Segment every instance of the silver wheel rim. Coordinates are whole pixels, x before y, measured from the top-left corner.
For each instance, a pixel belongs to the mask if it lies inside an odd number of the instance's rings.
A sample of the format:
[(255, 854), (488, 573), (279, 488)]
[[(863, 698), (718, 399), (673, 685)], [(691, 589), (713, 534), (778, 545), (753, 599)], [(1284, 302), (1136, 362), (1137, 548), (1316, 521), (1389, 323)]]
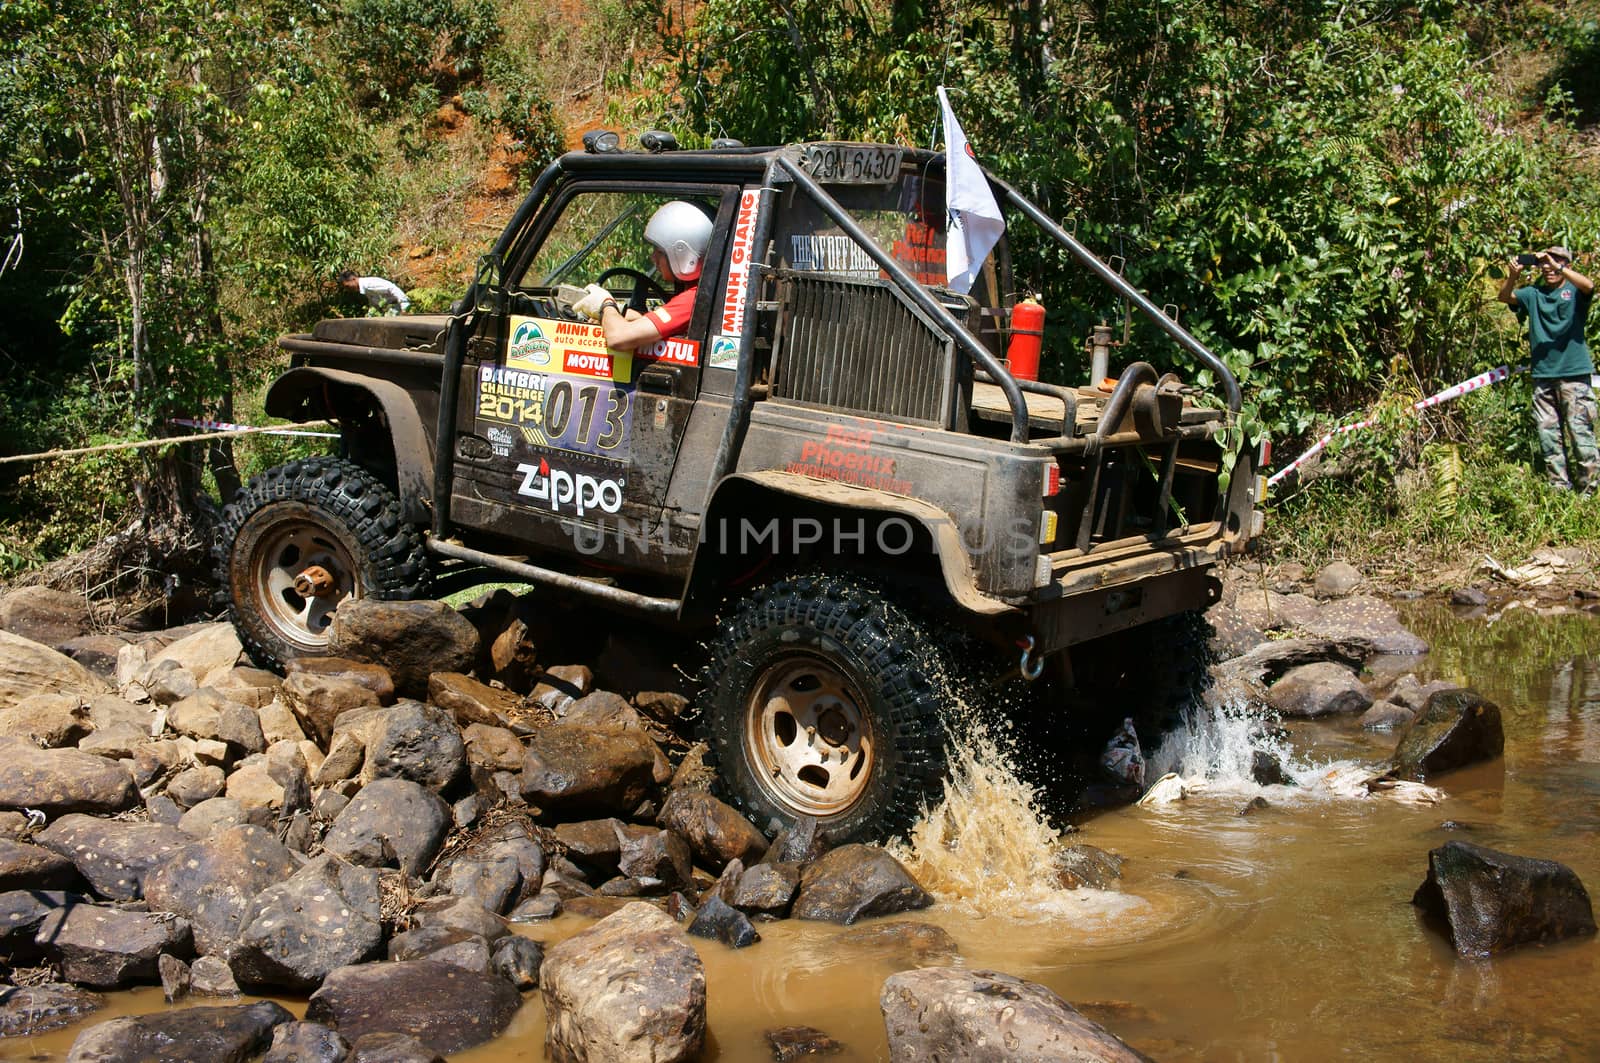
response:
[[(303, 650), (315, 650), (327, 647), (333, 611), (347, 597), (358, 596), (353, 555), (339, 539), (323, 527), (305, 520), (288, 520), (268, 530), (260, 539), (250, 565), (256, 580), (255, 592), (261, 616), (279, 637)], [(296, 578), (314, 568), (320, 568), (332, 579), (327, 591), (307, 596), (296, 589)]]
[(797, 814), (826, 818), (841, 815), (861, 799), (871, 780), (875, 756), (874, 740), (857, 687), (841, 670), (819, 657), (791, 657), (764, 670), (753, 687), (746, 706), (743, 732), (746, 757), (759, 784), (774, 800)]

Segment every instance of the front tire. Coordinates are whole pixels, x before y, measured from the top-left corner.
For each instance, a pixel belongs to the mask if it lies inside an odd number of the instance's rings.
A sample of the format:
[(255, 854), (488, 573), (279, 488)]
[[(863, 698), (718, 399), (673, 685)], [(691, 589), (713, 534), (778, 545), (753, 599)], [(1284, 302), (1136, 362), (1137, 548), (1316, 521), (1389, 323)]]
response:
[(880, 596), (878, 586), (854, 577), (810, 574), (782, 578), (752, 592), (723, 624), (700, 684), (701, 728), (724, 795), (761, 829), (790, 825), (809, 815), (834, 843), (882, 840), (907, 830), (936, 793), (946, 765), (942, 682), (955, 672), (940, 639), (903, 607)]
[(326, 653), (333, 610), (350, 598), (415, 599), (427, 594), (429, 573), (421, 534), (402, 520), (398, 500), (381, 482), (359, 466), (337, 458), (315, 458), (287, 463), (253, 478), (226, 508), (215, 552), (219, 580), (230, 599), (230, 617), (246, 650), (260, 666), (280, 670), (289, 659)]

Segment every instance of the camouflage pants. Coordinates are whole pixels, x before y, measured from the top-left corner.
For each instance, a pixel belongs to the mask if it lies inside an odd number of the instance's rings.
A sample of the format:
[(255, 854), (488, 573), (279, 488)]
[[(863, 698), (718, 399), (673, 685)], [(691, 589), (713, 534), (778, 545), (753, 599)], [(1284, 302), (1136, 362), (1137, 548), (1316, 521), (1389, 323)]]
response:
[[(1536, 428), (1546, 467), (1548, 481), (1554, 488), (1587, 491), (1600, 489), (1600, 458), (1596, 442), (1597, 407), (1595, 394), (1586, 378), (1570, 379), (1534, 380), (1533, 409)], [(1573, 474), (1569, 479), (1569, 466), (1563, 427), (1571, 443), (1574, 461)]]

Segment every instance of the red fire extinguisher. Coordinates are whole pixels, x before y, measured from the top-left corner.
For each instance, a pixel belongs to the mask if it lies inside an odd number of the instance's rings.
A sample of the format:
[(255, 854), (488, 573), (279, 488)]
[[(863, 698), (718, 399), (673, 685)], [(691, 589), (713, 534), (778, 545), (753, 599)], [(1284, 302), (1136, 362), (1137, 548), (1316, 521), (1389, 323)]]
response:
[(1011, 337), (1007, 351), (1007, 358), (1011, 373), (1018, 379), (1037, 380), (1046, 308), (1030, 296), (1015, 304), (1011, 313)]

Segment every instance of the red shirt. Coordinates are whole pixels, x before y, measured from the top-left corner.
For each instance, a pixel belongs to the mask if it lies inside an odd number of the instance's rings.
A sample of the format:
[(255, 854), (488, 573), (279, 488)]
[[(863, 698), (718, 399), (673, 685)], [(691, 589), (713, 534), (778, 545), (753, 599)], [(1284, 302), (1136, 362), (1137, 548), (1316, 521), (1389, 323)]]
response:
[(650, 312), (650, 317), (657, 326), (661, 338), (665, 339), (679, 334), (686, 330), (691, 320), (697, 289), (697, 285), (685, 289), (675, 295), (660, 307)]

